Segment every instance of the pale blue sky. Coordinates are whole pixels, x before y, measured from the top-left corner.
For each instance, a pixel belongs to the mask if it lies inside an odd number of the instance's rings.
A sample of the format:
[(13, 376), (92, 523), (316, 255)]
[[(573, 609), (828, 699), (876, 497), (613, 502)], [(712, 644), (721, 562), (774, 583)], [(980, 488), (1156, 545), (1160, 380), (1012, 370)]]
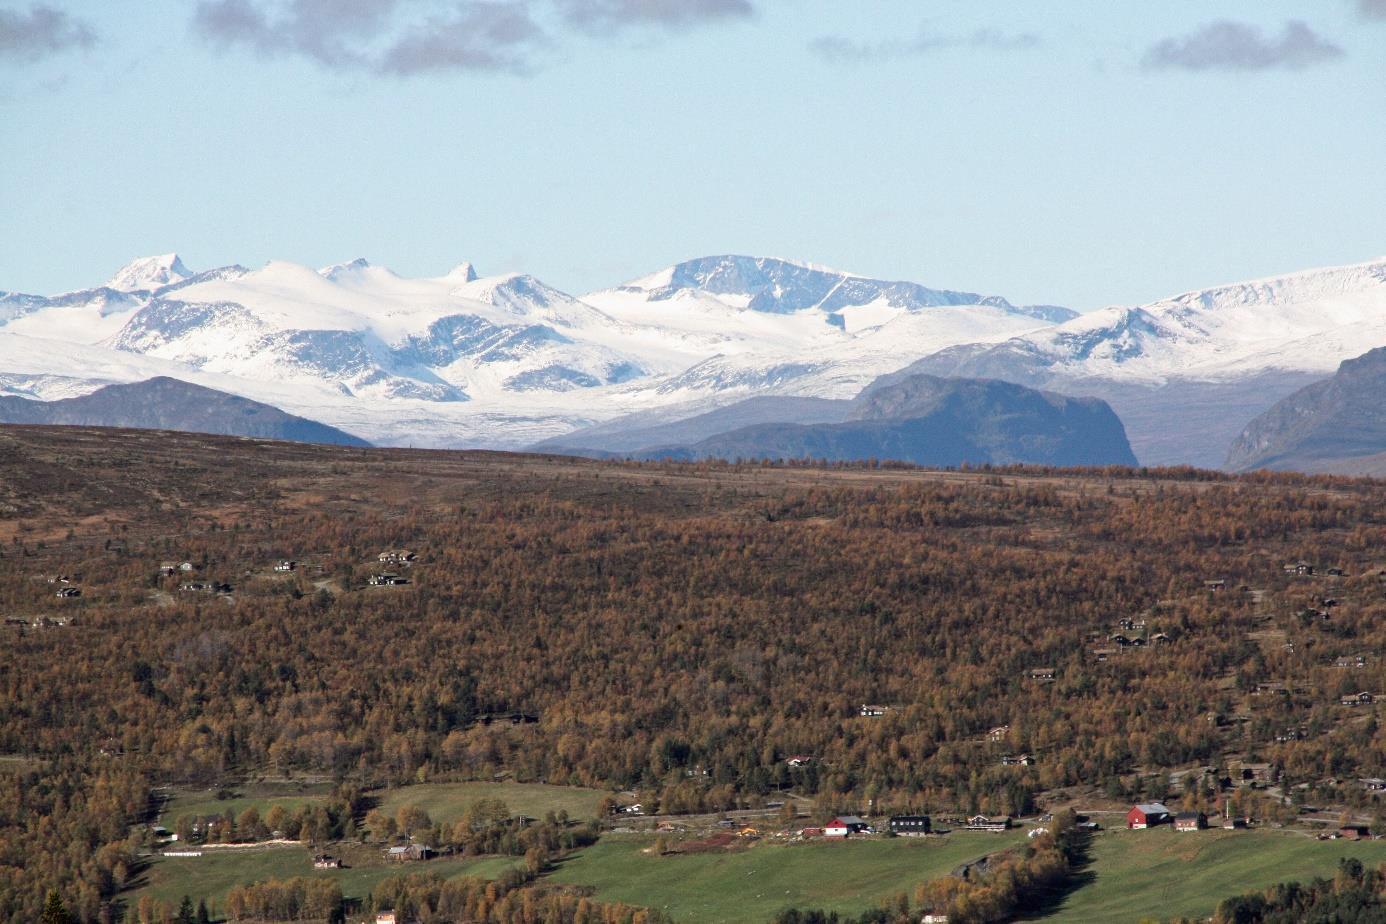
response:
[[(178, 250), (193, 269), (279, 258), (317, 265), (363, 256), (408, 275), (440, 274), (464, 259), (486, 272), (524, 270), (574, 293), (626, 279), (696, 255), (733, 252), (807, 259), (858, 272), (1080, 308), (1140, 302), (1196, 286), (1386, 255), (1386, 3), (1381, 0), (1056, 0), (1050, 3), (770, 0), (514, 0), (448, 33), (458, 0), (298, 0), (321, 32), (275, 30), (291, 0), (0, 0), (0, 289), (47, 293), (97, 283), (132, 256)], [(223, 15), (251, 11), (266, 28), (253, 35)], [(34, 13), (65, 12), (57, 27)]]

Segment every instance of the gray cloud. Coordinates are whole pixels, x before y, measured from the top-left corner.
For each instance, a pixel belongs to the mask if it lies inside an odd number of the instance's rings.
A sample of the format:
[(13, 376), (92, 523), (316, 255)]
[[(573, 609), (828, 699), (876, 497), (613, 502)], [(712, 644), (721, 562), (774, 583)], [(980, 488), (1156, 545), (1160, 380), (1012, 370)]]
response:
[(27, 61), (36, 61), (53, 54), (77, 47), (89, 47), (96, 43), (96, 34), (90, 25), (55, 7), (35, 5), (26, 13), (16, 10), (0, 9), (0, 59), (9, 58)]
[(281, 6), (274, 16), (260, 0), (201, 0), (194, 12), (193, 29), (213, 43), (224, 47), (243, 46), (265, 55), (299, 54), (327, 67), (341, 68), (366, 66), (370, 59), (356, 43), (383, 29), (397, 6), (397, 0), (351, 0), (344, 2), (329, 0), (293, 0)]
[(1007, 34), (995, 29), (986, 28), (963, 34), (936, 33), (923, 28), (912, 38), (864, 42), (842, 36), (823, 36), (810, 43), (811, 50), (827, 60), (836, 63), (858, 63), (902, 58), (928, 54), (936, 51), (958, 48), (1000, 51), (1022, 50), (1037, 47), (1040, 43), (1039, 37), (1031, 33)]
[(627, 26), (655, 26), (677, 31), (720, 19), (746, 17), (754, 14), (753, 0), (199, 0), (191, 20), (194, 31), (217, 46), (247, 48), (265, 56), (300, 56), (329, 69), (370, 71), (400, 76), (447, 71), (531, 72), (532, 53), (552, 44), (536, 13), (560, 24), (591, 33), (608, 33)]
[(1164, 38), (1147, 49), (1142, 61), (1143, 66), (1154, 69), (1215, 70), (1240, 70), (1301, 69), (1340, 58), (1345, 54), (1340, 47), (1318, 35), (1304, 22), (1297, 20), (1287, 22), (1278, 38), (1269, 36), (1255, 25), (1234, 21), (1222, 20), (1210, 23), (1187, 35)]
[(1359, 0), (1359, 12), (1363, 18), (1386, 20), (1386, 0)]
[(410, 75), (430, 71), (457, 70), (506, 71), (524, 74), (528, 69), (526, 52), (547, 43), (547, 37), (521, 3), (470, 4), (450, 18), (433, 20), (408, 32), (386, 51), (378, 65), (382, 71), (398, 75)]
[(656, 25), (672, 28), (684, 28), (715, 20), (750, 17), (756, 12), (751, 0), (556, 0), (557, 6), (569, 22), (583, 29), (596, 30), (632, 25)]

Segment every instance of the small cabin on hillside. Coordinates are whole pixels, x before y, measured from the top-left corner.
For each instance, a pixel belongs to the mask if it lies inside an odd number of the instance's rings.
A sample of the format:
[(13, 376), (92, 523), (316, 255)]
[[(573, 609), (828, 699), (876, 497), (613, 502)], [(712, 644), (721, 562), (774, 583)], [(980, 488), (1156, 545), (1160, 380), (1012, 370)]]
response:
[(417, 555), (413, 551), (405, 549), (392, 549), (380, 553), (377, 558), (378, 562), (385, 564), (407, 565), (412, 563), (417, 560)]
[(1057, 672), (1055, 667), (1039, 667), (1030, 669), (1027, 673), (1028, 678), (1033, 681), (1043, 683), (1054, 682)]
[(386, 572), (369, 577), (367, 583), (371, 586), (400, 586), (409, 584), (408, 579), (394, 573)]
[(296, 571), (298, 566), (297, 562), (293, 560), (281, 560), (275, 564), (274, 571), (283, 573)]

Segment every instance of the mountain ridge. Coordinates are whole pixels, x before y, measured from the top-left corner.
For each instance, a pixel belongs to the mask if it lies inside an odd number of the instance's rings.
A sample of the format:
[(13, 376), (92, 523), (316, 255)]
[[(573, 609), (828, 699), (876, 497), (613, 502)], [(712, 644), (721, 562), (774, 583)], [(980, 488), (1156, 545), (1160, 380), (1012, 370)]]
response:
[(945, 379), (920, 373), (864, 390), (847, 408), (844, 420), (822, 423), (761, 423), (721, 433), (686, 446), (653, 447), (626, 455), (643, 459), (810, 459), (818, 461), (891, 461), (935, 467), (954, 467), (966, 464), (1031, 464), (1069, 466), (1136, 465), (1119, 417), (1101, 399), (1058, 395), (995, 379)]
[(75, 426), (92, 426), (181, 431), (363, 447), (371, 444), (336, 428), (284, 412), (268, 405), (168, 377), (158, 377), (140, 382), (111, 384), (83, 396), (43, 401), (12, 395), (0, 396), (0, 423)]

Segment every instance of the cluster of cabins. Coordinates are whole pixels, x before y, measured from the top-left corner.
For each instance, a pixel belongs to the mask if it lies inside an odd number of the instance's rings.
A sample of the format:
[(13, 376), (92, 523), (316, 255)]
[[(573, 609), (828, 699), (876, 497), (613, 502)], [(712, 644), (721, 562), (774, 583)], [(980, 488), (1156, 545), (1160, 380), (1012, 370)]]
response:
[[(855, 815), (841, 815), (835, 817), (821, 828), (806, 828), (801, 832), (805, 837), (820, 836), (827, 839), (845, 839), (854, 835), (878, 833), (867, 820)], [(925, 815), (894, 815), (887, 820), (885, 830), (897, 836), (920, 837), (934, 833), (931, 816)], [(973, 831), (1002, 832), (1013, 828), (1013, 820), (1008, 816), (988, 816), (979, 814), (963, 820), (963, 829)]]
[[(391, 565), (404, 568), (410, 567), (417, 559), (416, 553), (407, 549), (391, 549), (378, 553), (377, 562), (383, 565)], [(368, 586), (400, 586), (410, 584), (409, 579), (393, 571), (385, 571), (372, 575), (367, 581)]]
[[(1178, 832), (1194, 832), (1208, 828), (1209, 822), (1207, 815), (1200, 811), (1185, 811), (1174, 814), (1161, 802), (1136, 804), (1126, 813), (1126, 822), (1128, 829), (1141, 830), (1169, 824)], [(1247, 819), (1230, 817), (1223, 820), (1222, 827), (1228, 829), (1238, 829), (1247, 827)]]
[[(1306, 561), (1301, 560), (1293, 563), (1287, 563), (1282, 566), (1285, 574), (1300, 576), (1316, 576), (1319, 572), (1319, 567)], [(1341, 567), (1328, 567), (1322, 571), (1327, 576), (1341, 577), (1346, 574)]]
[(213, 582), (193, 581), (180, 584), (179, 591), (186, 593), (201, 593), (226, 595), (234, 592), (231, 584), (223, 582)]
[(42, 615), (33, 618), (19, 617), (5, 617), (3, 621), (4, 625), (13, 627), (50, 628), (65, 627), (74, 623), (71, 617)]

